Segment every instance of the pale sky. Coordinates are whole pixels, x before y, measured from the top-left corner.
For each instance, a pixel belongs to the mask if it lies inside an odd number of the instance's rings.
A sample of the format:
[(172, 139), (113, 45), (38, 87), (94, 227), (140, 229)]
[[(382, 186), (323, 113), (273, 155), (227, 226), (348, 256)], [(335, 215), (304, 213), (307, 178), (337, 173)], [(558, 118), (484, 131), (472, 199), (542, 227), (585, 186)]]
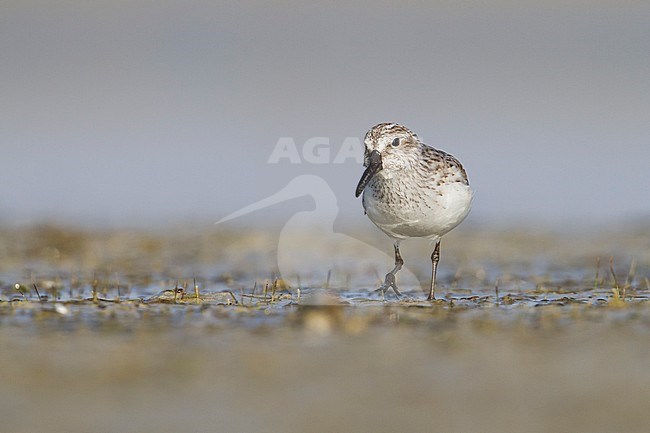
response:
[[(348, 137), (359, 140), (374, 123), (397, 120), (412, 129), (427, 143), (453, 154), (464, 163), (476, 193), (471, 219), (475, 221), (542, 220), (561, 225), (566, 219), (604, 222), (650, 216), (650, 2), (569, 1), (479, 2), (457, 1), (355, 2), (339, 5), (307, 2), (115, 1), (1, 1), (0, 10), (0, 222), (32, 221), (54, 218), (74, 223), (143, 226), (161, 222), (212, 221), (279, 191), (297, 175), (312, 174), (324, 178), (337, 196), (340, 220), (364, 218), (353, 192), (363, 168), (351, 157), (342, 164), (291, 163), (286, 159), (269, 165), (269, 158), (281, 137), (290, 137), (301, 154), (310, 138), (327, 137), (332, 161)], [(268, 218), (283, 218), (312, 205), (305, 198), (250, 215), (242, 223), (254, 225)]]

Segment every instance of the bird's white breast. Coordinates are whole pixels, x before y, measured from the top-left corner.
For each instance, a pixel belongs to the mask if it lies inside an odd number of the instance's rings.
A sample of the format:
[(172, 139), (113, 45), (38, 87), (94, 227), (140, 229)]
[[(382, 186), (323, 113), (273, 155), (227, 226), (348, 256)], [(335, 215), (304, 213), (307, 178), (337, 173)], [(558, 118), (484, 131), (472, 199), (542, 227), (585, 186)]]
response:
[(388, 178), (378, 173), (365, 190), (363, 196), (363, 205), (370, 220), (389, 236), (398, 239), (417, 237), (436, 239), (447, 233), (463, 221), (470, 211), (473, 194), (469, 186), (463, 182), (454, 182), (437, 184), (433, 182), (419, 182), (408, 176), (395, 176)]

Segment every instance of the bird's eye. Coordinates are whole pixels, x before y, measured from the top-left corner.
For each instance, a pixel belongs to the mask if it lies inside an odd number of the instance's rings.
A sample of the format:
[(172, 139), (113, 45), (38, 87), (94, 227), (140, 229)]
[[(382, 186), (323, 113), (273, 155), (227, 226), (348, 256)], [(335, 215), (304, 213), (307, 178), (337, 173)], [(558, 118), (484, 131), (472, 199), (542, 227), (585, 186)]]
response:
[(395, 138), (391, 144), (394, 147), (398, 147), (400, 143), (400, 139), (399, 138)]

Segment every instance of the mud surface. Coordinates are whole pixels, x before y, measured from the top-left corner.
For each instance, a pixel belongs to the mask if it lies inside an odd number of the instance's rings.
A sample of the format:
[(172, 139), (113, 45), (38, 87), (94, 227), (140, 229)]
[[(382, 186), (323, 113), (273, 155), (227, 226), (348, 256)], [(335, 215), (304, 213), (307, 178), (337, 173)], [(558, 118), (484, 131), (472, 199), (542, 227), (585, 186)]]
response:
[[(445, 237), (437, 302), (426, 302), (418, 285), (403, 286), (404, 298), (375, 291), (391, 259), (372, 267), (355, 265), (355, 251), (336, 251), (350, 266), (330, 268), (322, 263), (302, 264), (299, 284), (279, 277), (276, 258), (277, 237), (269, 232), (223, 232), (177, 229), (160, 232), (124, 231), (84, 231), (52, 226), (0, 228), (0, 411), (3, 432), (51, 432), (302, 431), (589, 432), (645, 432), (650, 424), (650, 235), (643, 227), (574, 234), (530, 230), (467, 230)], [(426, 281), (428, 243), (406, 243), (403, 252), (414, 274)], [(295, 239), (296, 252), (314, 246)], [(374, 245), (391, 245), (377, 236)]]

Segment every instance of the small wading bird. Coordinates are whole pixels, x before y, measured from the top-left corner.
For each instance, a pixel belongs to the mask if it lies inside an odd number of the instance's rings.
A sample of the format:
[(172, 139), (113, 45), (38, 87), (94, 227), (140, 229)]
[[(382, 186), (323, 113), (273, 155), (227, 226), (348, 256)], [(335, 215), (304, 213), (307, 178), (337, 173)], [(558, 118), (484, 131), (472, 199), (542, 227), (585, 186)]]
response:
[(400, 296), (395, 276), (404, 264), (399, 248), (400, 240), (416, 237), (426, 238), (436, 242), (431, 258), (432, 272), (428, 300), (434, 300), (437, 268), (440, 256), (440, 238), (462, 222), (469, 213), (473, 194), (465, 171), (460, 162), (451, 155), (426, 145), (408, 128), (396, 123), (382, 123), (373, 127), (365, 136), (364, 172), (356, 189), (356, 198), (363, 193), (362, 204), (370, 220), (394, 241), (395, 267), (386, 276), (381, 291), (391, 288)]

